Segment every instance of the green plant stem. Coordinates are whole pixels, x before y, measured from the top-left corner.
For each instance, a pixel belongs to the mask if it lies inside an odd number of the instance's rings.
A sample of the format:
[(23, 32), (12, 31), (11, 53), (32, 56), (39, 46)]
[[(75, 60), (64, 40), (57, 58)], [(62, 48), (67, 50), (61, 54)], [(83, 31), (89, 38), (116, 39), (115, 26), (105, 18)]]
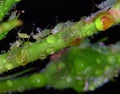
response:
[(18, 26), (21, 26), (22, 24), (23, 23), (19, 20), (15, 19), (11, 20), (5, 22), (1, 24), (0, 25), (0, 39), (1, 41), (4, 37), (5, 38), (9, 31)]
[[(37, 87), (35, 88), (40, 87), (42, 87), (46, 85), (46, 83), (45, 78), (43, 74), (32, 74), (34, 75), (24, 78), (18, 78), (17, 80), (13, 79), (15, 80), (9, 80), (1, 81), (0, 84), (1, 82), (0, 87), (0, 93), (5, 93), (9, 91), (12, 91), (10, 92), (15, 91), (22, 92), (27, 89), (29, 89), (33, 87)], [(7, 89), (6, 87), (7, 85)], [(35, 78), (36, 77), (38, 78)]]
[[(120, 8), (119, 7), (120, 3), (119, 1), (110, 9), (102, 12), (98, 12), (94, 17), (95, 18), (91, 18), (90, 17), (91, 21), (86, 21), (86, 19), (82, 19), (78, 22), (74, 23), (74, 25), (70, 27), (64, 28), (60, 31), (62, 32), (55, 33), (57, 34), (49, 35), (49, 36), (45, 38), (40, 41), (34, 42), (35, 43), (29, 42), (30, 41), (23, 43), (25, 44), (20, 47), (18, 46), (19, 44), (16, 45), (16, 47), (12, 47), (11, 50), (8, 51), (8, 53), (2, 54), (0, 56), (0, 73), (4, 72), (11, 69), (15, 68), (19, 66), (28, 64), (29, 63), (38, 59), (45, 59), (47, 55), (53, 54), (55, 52), (59, 50), (70, 46), (73, 45), (79, 44), (82, 40), (89, 36), (90, 36), (95, 33), (96, 33), (102, 29), (103, 31), (107, 28), (108, 28), (117, 23), (120, 21), (120, 17), (119, 16), (120, 12)], [(101, 20), (103, 21), (102, 17), (106, 17), (105, 18), (108, 16), (109, 17), (110, 15), (110, 21), (112, 24), (112, 25), (105, 22), (105, 24), (102, 22), (101, 24)], [(116, 17), (112, 12), (116, 12), (116, 15), (118, 15), (117, 20)], [(101, 25), (105, 25), (106, 26), (101, 26)], [(112, 21), (111, 21), (111, 17), (112, 19)], [(106, 22), (106, 19), (105, 20)], [(106, 28), (103, 28), (104, 27)]]
[(11, 79), (0, 81), (0, 93), (5, 92), (12, 91), (10, 92), (17, 91), (22, 92), (25, 90), (27, 90), (33, 88), (43, 87), (48, 85), (49, 86), (59, 89), (68, 88), (72, 88), (76, 90), (77, 92), (81, 92), (91, 90), (93, 90), (98, 87), (102, 85), (115, 76), (117, 76), (119, 71), (120, 63), (120, 58), (119, 60), (120, 54), (120, 49), (114, 49), (120, 47), (120, 43), (119, 43), (115, 45), (114, 44), (114, 48), (112, 47), (110, 48), (105, 46), (93, 45), (88, 46), (83, 48), (78, 47), (73, 47), (69, 48), (65, 54), (60, 58), (54, 61), (54, 60), (49, 63), (44, 70), (43, 69), (40, 73), (36, 73), (26, 77), (17, 78), (15, 79)]
[(20, 0), (1, 0), (0, 7), (0, 21), (2, 21), (5, 16), (9, 10), (10, 10), (12, 6), (18, 2), (22, 1)]

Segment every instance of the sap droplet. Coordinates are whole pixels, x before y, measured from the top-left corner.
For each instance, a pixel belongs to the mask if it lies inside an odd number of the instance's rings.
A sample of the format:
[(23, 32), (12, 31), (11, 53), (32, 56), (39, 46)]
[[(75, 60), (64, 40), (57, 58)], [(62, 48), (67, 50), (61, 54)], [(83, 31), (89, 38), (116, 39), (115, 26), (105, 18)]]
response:
[(51, 48), (47, 49), (47, 51), (48, 54), (53, 54), (54, 52), (55, 51)]
[(47, 42), (51, 44), (56, 42), (56, 38), (52, 36), (48, 36), (50, 37), (47, 37)]
[(13, 65), (11, 64), (6, 64), (5, 67), (9, 70), (13, 68)]
[(7, 80), (6, 84), (11, 87), (13, 86), (13, 84), (11, 80)]

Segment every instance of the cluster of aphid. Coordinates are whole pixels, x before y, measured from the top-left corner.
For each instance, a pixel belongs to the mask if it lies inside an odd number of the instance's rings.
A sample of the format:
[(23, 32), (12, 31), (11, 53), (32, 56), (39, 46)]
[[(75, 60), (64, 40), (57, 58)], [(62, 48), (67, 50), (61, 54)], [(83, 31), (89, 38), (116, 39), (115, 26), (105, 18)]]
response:
[(117, 2), (119, 0), (106, 0), (104, 1), (98, 5), (96, 6), (100, 9), (110, 8), (113, 4)]
[[(51, 29), (47, 29), (41, 30), (38, 26), (36, 29), (37, 33), (35, 35), (33, 32), (29, 35), (26, 33), (22, 33), (18, 32), (17, 35), (18, 33), (19, 38), (24, 39), (28, 39), (29, 41), (30, 37), (38, 41), (39, 41), (44, 38), (51, 34), (56, 34), (56, 33), (61, 31), (66, 28), (70, 27), (74, 24), (72, 23), (74, 22), (68, 21), (64, 23), (58, 23), (54, 28), (50, 30)], [(114, 24), (114, 18), (108, 13), (104, 13), (99, 15), (100, 12), (97, 13), (99, 14), (95, 13), (97, 14), (92, 14), (91, 16), (86, 18), (85, 20), (86, 22), (90, 22), (94, 20), (96, 28), (101, 31), (103, 31), (107, 29), (112, 25)], [(98, 5), (97, 4), (98, 8), (102, 9), (101, 13), (102, 12), (105, 10), (103, 9), (107, 9), (107, 10), (118, 0), (107, 0), (103, 2), (102, 3)], [(18, 11), (14, 11), (13, 13), (12, 11), (10, 18), (8, 19), (12, 19), (19, 16), (19, 15)], [(17, 47), (21, 45), (21, 41), (19, 40), (18, 39), (15, 43)], [(20, 11), (23, 13), (24, 13), (24, 11)]]
[(26, 33), (22, 33), (20, 32), (22, 28), (19, 30), (17, 34), (18, 34), (18, 40), (10, 46), (12, 47), (10, 48), (19, 47), (20, 47), (24, 41), (24, 39), (28, 39), (29, 40), (31, 38), (35, 39), (36, 41), (40, 41), (44, 38), (51, 34), (56, 34), (56, 33), (61, 31), (65, 28), (70, 27), (74, 24), (72, 23), (74, 22), (68, 21), (64, 23), (61, 23), (57, 24), (54, 28), (50, 30), (51, 29), (47, 29), (41, 30), (38, 26), (36, 29), (37, 33), (35, 35), (33, 32), (29, 35)]

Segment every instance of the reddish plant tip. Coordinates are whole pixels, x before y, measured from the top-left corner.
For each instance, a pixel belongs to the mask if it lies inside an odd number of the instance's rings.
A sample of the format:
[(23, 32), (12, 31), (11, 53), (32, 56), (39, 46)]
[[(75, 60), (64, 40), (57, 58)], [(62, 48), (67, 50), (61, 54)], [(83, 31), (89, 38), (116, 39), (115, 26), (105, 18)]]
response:
[(104, 14), (100, 14), (95, 20), (95, 23), (96, 27), (98, 30), (103, 31), (111, 27), (114, 23), (115, 22), (113, 16), (109, 13), (102, 13)]
[(104, 30), (108, 29), (111, 25), (113, 25), (114, 20), (113, 19), (113, 18), (108, 15), (106, 15), (102, 17), (101, 20), (102, 25), (103, 23), (103, 28)]

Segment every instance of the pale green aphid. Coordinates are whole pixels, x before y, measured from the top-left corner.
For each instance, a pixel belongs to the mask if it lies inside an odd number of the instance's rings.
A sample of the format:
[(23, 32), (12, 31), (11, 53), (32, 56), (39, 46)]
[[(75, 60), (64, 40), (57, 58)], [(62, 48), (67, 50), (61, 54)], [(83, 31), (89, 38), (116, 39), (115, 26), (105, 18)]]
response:
[(12, 11), (10, 15), (8, 20), (12, 20), (13, 19), (18, 18), (19, 14), (17, 16), (17, 12), (19, 11), (16, 10), (14, 11)]
[(65, 27), (64, 23), (59, 23), (52, 29), (51, 33), (53, 34), (57, 34), (55, 33), (60, 32), (64, 27), (65, 29)]
[(110, 8), (113, 4), (117, 2), (119, 0), (106, 0), (104, 1), (98, 5), (96, 6), (101, 9)]
[(21, 33), (19, 32), (17, 33), (20, 38), (28, 38), (29, 40), (30, 37), (31, 36), (26, 33)]
[(51, 33), (53, 34), (57, 34), (55, 33), (59, 32), (65, 28), (70, 27), (73, 25), (73, 22), (72, 22), (68, 20), (68, 21), (64, 23), (60, 23), (55, 26), (52, 30)]
[(23, 43), (23, 41), (21, 40), (17, 40), (16, 42), (9, 44), (11, 45), (10, 49), (12, 49), (20, 47)]
[(47, 36), (50, 35), (51, 31), (52, 30), (46, 29), (45, 29), (41, 31), (37, 31), (39, 32), (37, 33), (34, 35), (35, 34), (32, 35), (33, 39), (38, 40), (42, 39)]

